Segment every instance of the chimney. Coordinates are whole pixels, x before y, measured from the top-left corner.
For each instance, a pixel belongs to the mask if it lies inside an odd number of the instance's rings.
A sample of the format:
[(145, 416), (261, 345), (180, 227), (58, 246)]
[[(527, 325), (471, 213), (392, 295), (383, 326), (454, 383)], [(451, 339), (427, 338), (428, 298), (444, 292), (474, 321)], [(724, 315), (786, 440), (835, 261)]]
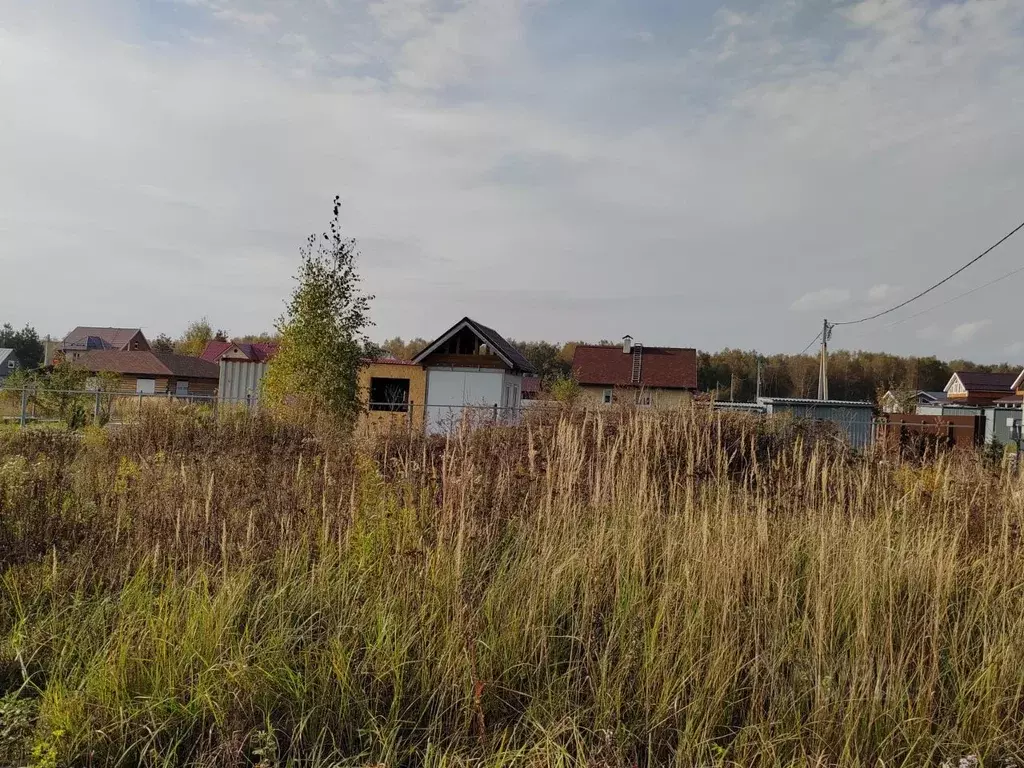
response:
[(633, 340), (631, 336), (627, 334), (627, 335), (623, 337), (623, 341), (622, 350), (624, 354), (631, 354), (633, 345)]

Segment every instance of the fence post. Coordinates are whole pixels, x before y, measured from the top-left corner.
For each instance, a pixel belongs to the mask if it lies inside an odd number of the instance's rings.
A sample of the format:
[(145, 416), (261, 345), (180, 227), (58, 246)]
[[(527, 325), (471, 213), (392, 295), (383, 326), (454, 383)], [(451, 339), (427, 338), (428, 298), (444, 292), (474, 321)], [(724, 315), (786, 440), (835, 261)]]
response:
[(411, 399), (408, 404), (407, 415), (407, 425), (410, 430), (412, 429), (413, 419), (413, 415), (414, 403)]
[(94, 412), (94, 423), (98, 424), (100, 419), (101, 405), (101, 399), (100, 390), (97, 390), (95, 397)]
[(498, 405), (495, 403), (492, 410), (492, 422), (496, 424), (498, 420)]
[(26, 425), (27, 417), (28, 392), (27, 388), (23, 388), (21, 392), (20, 423), (20, 427), (24, 427)]

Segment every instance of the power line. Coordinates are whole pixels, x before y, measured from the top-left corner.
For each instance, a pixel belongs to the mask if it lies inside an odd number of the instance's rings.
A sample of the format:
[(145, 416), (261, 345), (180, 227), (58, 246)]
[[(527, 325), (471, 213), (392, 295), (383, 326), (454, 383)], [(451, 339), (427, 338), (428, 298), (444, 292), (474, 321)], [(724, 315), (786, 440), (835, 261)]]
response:
[[(944, 307), (961, 299), (998, 283), (1004, 280), (1014, 276), (1024, 271), (1024, 267), (1019, 267), (995, 279), (957, 295), (939, 304), (930, 307), (907, 317), (886, 324), (883, 329), (891, 328), (902, 324)], [(864, 335), (867, 331), (863, 329), (852, 332), (856, 338)]]
[(833, 327), (855, 325), (882, 317), (904, 307), (928, 294), (949, 281), (983, 258), (1022, 229), (1024, 229), (1024, 221), (980, 254), (940, 281), (918, 294), (895, 306), (867, 317), (852, 321), (829, 323)]
[(819, 341), (823, 333), (819, 331), (815, 338), (806, 346), (799, 356), (803, 356), (815, 343)]
[(886, 328), (896, 326), (940, 308), (944, 307), (960, 299), (984, 289), (1011, 277), (1024, 271), (1024, 267), (1020, 267), (984, 284), (971, 289), (951, 298), (946, 301), (928, 308), (905, 318), (895, 321), (884, 326)]

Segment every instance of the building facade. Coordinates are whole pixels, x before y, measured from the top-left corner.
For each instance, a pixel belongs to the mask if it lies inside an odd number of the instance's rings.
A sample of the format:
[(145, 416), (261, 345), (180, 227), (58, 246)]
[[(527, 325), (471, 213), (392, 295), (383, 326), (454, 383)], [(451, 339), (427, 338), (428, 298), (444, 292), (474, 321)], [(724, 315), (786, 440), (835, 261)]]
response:
[(625, 336), (622, 346), (580, 345), (575, 349), (572, 367), (574, 377), (579, 385), (583, 404), (592, 406), (616, 404), (630, 406), (673, 408), (690, 402), (697, 389), (697, 367), (696, 350), (691, 348), (647, 347), (633, 341), (630, 336)]
[(168, 353), (157, 353), (150, 351), (93, 351), (80, 354), (72, 364), (94, 375), (88, 384), (92, 389), (100, 386), (99, 374), (116, 374), (118, 378), (116, 392), (145, 395), (165, 395), (178, 397), (213, 398), (217, 393), (219, 370), (217, 365), (201, 359)]
[(534, 367), (503, 337), (495, 330), (467, 317), (451, 327), (412, 359), (426, 370), (426, 401), (425, 426), (427, 431), (435, 434), (450, 431), (462, 423), (516, 423), (521, 411), (523, 377), (537, 373)]
[(360, 370), (358, 383), (360, 401), (365, 407), (363, 423), (376, 426), (407, 426), (421, 430), (424, 424), (426, 393), (426, 371), (420, 365), (392, 357), (385, 357), (367, 362)]

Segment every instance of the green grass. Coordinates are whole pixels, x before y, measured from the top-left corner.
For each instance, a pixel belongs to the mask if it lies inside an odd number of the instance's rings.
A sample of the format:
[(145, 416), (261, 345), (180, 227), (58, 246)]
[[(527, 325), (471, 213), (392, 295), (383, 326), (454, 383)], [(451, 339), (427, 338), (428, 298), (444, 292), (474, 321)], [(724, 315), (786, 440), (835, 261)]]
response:
[(25, 759), (29, 751), (77, 765), (722, 765), (926, 765), (972, 753), (994, 762), (1018, 756), (1024, 740), (1024, 558), (1019, 545), (1024, 499), (1021, 481), (965, 456), (916, 465), (856, 456), (791, 424), (687, 413), (572, 417), (527, 428), (485, 430), (444, 443), (398, 435), (350, 440), (241, 416), (221, 421), (185, 410), (148, 413), (137, 423), (76, 438), (55, 432), (0, 434), (0, 691), (20, 706), (18, 738), (0, 742), (0, 761)]

